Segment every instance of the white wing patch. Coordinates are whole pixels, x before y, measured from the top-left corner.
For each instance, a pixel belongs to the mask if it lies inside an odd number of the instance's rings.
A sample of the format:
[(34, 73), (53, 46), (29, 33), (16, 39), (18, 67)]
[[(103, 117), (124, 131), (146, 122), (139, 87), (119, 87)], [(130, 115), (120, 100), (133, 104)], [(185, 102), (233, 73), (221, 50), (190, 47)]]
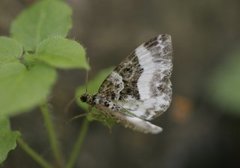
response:
[(140, 45), (135, 51), (137, 57), (140, 65), (143, 69), (142, 73), (138, 80), (137, 85), (140, 96), (140, 100), (134, 100), (130, 99), (127, 101), (121, 104), (122, 107), (127, 109), (130, 112), (139, 117), (143, 119), (150, 120), (166, 111), (169, 106), (171, 102), (172, 91), (171, 86), (170, 78), (172, 69), (172, 53), (171, 38), (168, 34), (167, 40), (161, 42), (161, 34), (157, 38), (157, 44), (149, 47), (144, 44)]

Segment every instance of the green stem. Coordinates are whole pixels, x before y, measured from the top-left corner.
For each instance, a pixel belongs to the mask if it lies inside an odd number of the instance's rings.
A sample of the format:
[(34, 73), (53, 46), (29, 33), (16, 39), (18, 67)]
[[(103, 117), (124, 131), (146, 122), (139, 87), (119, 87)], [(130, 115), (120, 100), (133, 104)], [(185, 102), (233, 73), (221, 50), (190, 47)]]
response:
[(86, 117), (85, 120), (84, 120), (80, 131), (77, 140), (74, 145), (72, 151), (68, 162), (66, 168), (73, 168), (73, 167), (75, 164), (79, 155), (82, 145), (88, 129), (89, 123)]
[(62, 154), (60, 149), (60, 145), (59, 145), (55, 129), (54, 128), (53, 123), (51, 119), (49, 110), (48, 105), (49, 104), (45, 103), (40, 106), (40, 108), (44, 119), (45, 125), (47, 130), (50, 143), (51, 149), (53, 153), (53, 154), (58, 166), (60, 167), (64, 167), (63, 164)]
[(42, 168), (52, 168), (52, 166), (43, 158), (36, 152), (24, 142), (24, 140), (20, 138), (18, 138), (17, 141), (19, 145), (22, 149), (24, 151), (34, 160), (40, 165), (41, 165)]

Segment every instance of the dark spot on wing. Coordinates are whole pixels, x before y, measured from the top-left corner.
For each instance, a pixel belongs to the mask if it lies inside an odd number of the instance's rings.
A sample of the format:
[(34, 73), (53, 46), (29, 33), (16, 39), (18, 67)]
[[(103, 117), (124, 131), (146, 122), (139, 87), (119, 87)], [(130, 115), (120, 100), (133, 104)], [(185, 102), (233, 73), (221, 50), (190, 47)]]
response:
[[(135, 51), (134, 54), (135, 55), (132, 60), (132, 62), (134, 65), (138, 64), (138, 58), (135, 54)], [(132, 53), (132, 55), (133, 55), (133, 54)]]
[(168, 39), (168, 35), (166, 34), (164, 34), (160, 36), (159, 40), (161, 40), (163, 42), (167, 40)]
[(127, 72), (131, 70), (128, 66), (126, 69), (125, 67), (125, 71), (127, 71)]
[(96, 105), (96, 95), (93, 95), (92, 98), (92, 104), (95, 105)]
[(116, 95), (113, 91), (111, 94), (111, 99), (114, 100), (116, 96)]
[(158, 86), (157, 89), (161, 92), (163, 92), (164, 88), (164, 86), (162, 85)]
[(107, 101), (105, 101), (104, 104), (106, 107), (109, 107), (109, 102)]
[(133, 91), (132, 90), (131, 88), (127, 88), (126, 91), (127, 94), (129, 94)]
[(144, 43), (144, 45), (146, 48), (150, 48), (157, 45), (158, 43), (158, 39), (157, 38), (159, 37), (155, 37), (149, 40), (149, 41)]

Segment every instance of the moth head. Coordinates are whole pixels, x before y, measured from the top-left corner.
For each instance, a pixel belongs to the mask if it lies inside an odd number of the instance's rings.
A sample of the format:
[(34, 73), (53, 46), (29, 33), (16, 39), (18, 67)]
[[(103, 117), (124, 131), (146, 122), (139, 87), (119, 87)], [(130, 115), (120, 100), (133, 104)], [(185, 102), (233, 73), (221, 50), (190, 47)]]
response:
[(91, 105), (95, 104), (94, 103), (93, 100), (93, 96), (86, 93), (85, 92), (82, 96), (81, 94), (80, 100), (83, 102), (85, 102)]
[(83, 102), (87, 102), (88, 98), (89, 100), (89, 95), (87, 93), (83, 93), (85, 94), (81, 95), (80, 100)]

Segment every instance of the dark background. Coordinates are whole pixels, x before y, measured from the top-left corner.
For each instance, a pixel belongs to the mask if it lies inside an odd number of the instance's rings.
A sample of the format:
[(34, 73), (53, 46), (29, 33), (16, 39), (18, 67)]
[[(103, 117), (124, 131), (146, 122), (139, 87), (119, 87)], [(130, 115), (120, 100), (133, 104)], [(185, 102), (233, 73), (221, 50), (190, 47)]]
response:
[[(209, 97), (212, 91), (205, 88), (208, 80), (215, 69), (223, 64), (233, 50), (240, 46), (240, 0), (201, 0), (197, 1), (189, 0), (94, 0), (67, 0), (68, 4), (73, 8), (73, 28), (68, 37), (78, 41), (86, 48), (91, 64), (90, 79), (99, 71), (112, 65), (116, 65), (141, 43), (161, 33), (168, 33), (172, 36), (174, 51), (174, 69), (172, 79), (174, 93), (172, 105), (169, 110), (153, 122), (165, 129), (160, 135), (148, 135), (137, 133), (119, 126), (114, 127), (112, 131), (97, 122), (91, 124), (76, 167), (89, 168), (120, 168), (124, 167), (153, 168), (157, 167), (166, 168), (205, 168), (240, 167), (240, 116), (231, 113), (231, 108), (223, 108), (216, 103), (212, 103)], [(74, 104), (66, 114), (63, 110), (74, 96), (75, 89), (84, 83), (86, 72), (77, 70), (64, 71), (60, 69), (58, 81), (51, 96), (51, 101), (53, 113), (53, 119), (59, 132), (60, 141), (63, 145), (64, 154), (68, 154), (77, 136), (83, 119), (75, 120), (69, 124), (65, 122), (83, 111)], [(51, 161), (51, 153), (40, 110), (36, 109), (31, 113), (26, 113), (12, 118), (12, 128), (21, 131), (25, 140), (44, 157)], [(8, 36), (11, 21), (24, 9), (33, 3), (33, 0), (0, 0), (0, 35)], [(10, 168), (16, 167), (37, 168), (37, 164), (26, 155), (21, 149), (17, 149), (11, 152), (3, 167)]]

